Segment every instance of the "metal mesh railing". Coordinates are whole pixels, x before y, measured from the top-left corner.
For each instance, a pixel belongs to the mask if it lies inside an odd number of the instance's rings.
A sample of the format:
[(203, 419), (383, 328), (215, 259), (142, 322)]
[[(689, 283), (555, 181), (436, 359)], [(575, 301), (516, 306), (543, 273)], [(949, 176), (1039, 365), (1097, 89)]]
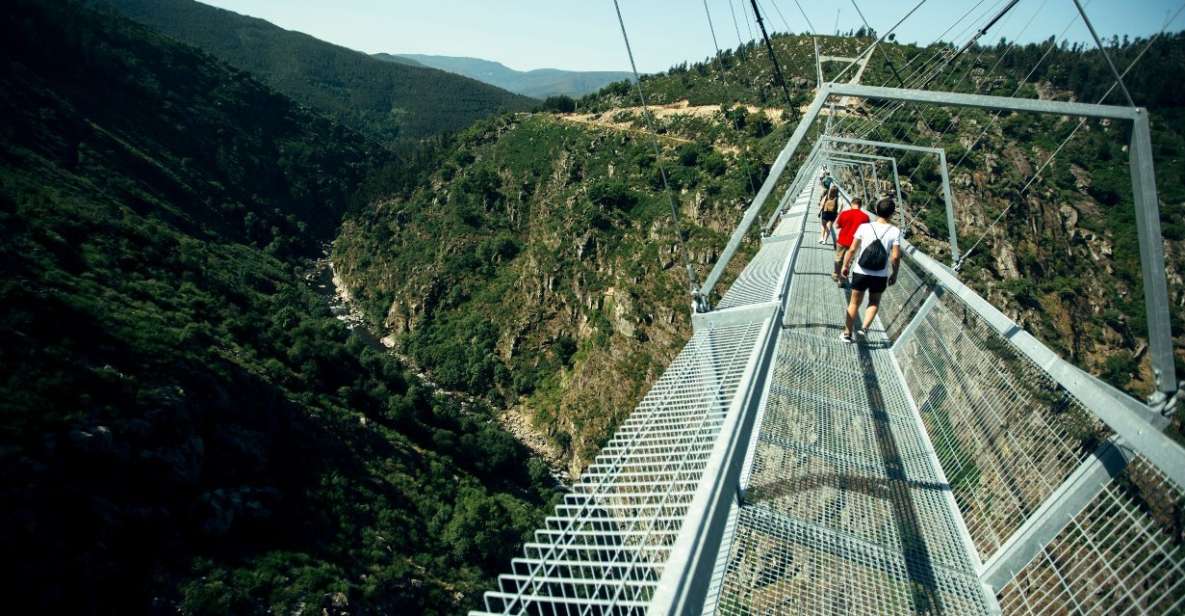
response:
[(1016, 351), (980, 317), (951, 294), (943, 294), (932, 310), (921, 316), (913, 334), (894, 350), (966, 524), (982, 560), (987, 561), (1061, 483), (1095, 450), (1106, 434), (1101, 423), (1041, 369)]
[(934, 289), (933, 281), (907, 259), (903, 259), (900, 265), (896, 284), (888, 287), (882, 295), (879, 313), (880, 322), (890, 340), (896, 342), (903, 332), (910, 324), (912, 320)]
[(514, 614), (643, 614), (651, 599), (730, 404), (745, 374), (745, 367), (755, 349), (763, 323), (751, 323), (698, 331), (582, 476), (547, 523), (524, 548), (524, 557), (512, 560), (511, 573), (499, 577), (499, 590), (485, 593), (485, 613)]
[(717, 308), (721, 310), (746, 305), (775, 301), (780, 292), (784, 269), (788, 255), (795, 245), (793, 239), (763, 245), (758, 252), (738, 277), (721, 300)]
[(1185, 546), (1183, 540), (1185, 493), (1143, 458), (1137, 456), (1118, 477), (1111, 480), (1080, 513), (1074, 516), (1058, 536), (1048, 545), (1001, 590), (999, 597), (1001, 605), (1007, 614), (1180, 614), (1185, 612)]

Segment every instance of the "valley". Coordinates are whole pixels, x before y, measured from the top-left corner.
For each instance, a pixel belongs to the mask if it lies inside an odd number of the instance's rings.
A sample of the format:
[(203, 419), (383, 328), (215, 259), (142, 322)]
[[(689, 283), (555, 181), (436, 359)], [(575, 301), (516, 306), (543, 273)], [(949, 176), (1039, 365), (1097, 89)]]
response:
[[(652, 124), (625, 73), (560, 77), (514, 91), (382, 54), (377, 58), (254, 18), (188, 0), (13, 0), (0, 39), (0, 521), (5, 580), (16, 588), (8, 608), (19, 613), (181, 614), (454, 614), (474, 609), (693, 335), (687, 265), (702, 282), (814, 97), (816, 38), (830, 79), (876, 39), (860, 33), (814, 37), (776, 32), (772, 37), (790, 100), (775, 77), (765, 47), (752, 42), (642, 77)], [(841, 100), (820, 122), (845, 133), (945, 148), (962, 248), (979, 244), (958, 272), (960, 279), (1066, 360), (1137, 397), (1153, 389), (1124, 127), (1107, 121)], [(953, 44), (885, 42), (843, 77), (869, 86), (917, 83), (951, 91), (1056, 100), (1106, 99), (1112, 76), (1100, 53), (1057, 41), (980, 44), (948, 67)], [(1185, 65), (1185, 32), (1111, 45), (1134, 98), (1149, 109), (1179, 374), (1185, 374), (1185, 94), (1165, 76)], [(935, 158), (912, 152), (897, 155), (910, 241), (938, 260), (951, 261), (945, 207)], [(726, 289), (763, 245), (759, 233), (749, 233), (716, 289)], [(1179, 530), (1180, 506), (1155, 501), (1153, 508)], [(1169, 435), (1181, 442), (1181, 415), (1170, 418)], [(577, 97), (540, 101), (521, 92)], [(870, 195), (889, 191), (884, 174)]]

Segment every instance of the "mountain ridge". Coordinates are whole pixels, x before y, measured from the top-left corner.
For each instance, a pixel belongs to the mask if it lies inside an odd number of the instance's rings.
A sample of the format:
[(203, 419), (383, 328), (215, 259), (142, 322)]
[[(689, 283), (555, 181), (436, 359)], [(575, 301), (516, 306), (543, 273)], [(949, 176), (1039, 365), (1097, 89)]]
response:
[(611, 83), (633, 79), (632, 73), (625, 71), (576, 71), (552, 68), (535, 69), (524, 71), (510, 68), (499, 62), (475, 57), (426, 54), (384, 54), (373, 54), (387, 61), (396, 58), (413, 61), (421, 65), (431, 67), (476, 79), (521, 95), (542, 99), (551, 96), (563, 95), (577, 97), (592, 93)]
[(536, 101), (472, 79), (428, 67), (388, 62), (296, 31), (286, 30), (264, 20), (189, 0), (89, 0), (96, 6), (105, 6), (184, 43), (198, 47), (294, 99), (323, 112), (390, 147), (465, 128), (475, 120), (502, 111), (524, 111), (536, 105)]

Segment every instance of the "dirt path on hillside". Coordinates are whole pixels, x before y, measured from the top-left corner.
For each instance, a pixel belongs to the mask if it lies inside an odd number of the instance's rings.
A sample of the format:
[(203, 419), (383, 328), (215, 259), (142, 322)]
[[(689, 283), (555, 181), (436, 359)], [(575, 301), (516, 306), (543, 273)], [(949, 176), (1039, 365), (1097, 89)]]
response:
[[(681, 145), (693, 142), (689, 139), (665, 134), (655, 134), (648, 130), (633, 126), (633, 121), (642, 119), (643, 107), (633, 107), (615, 108), (601, 113), (586, 113), (554, 114), (561, 121), (610, 129), (640, 135), (655, 136), (661, 141), (669, 145)], [(670, 118), (676, 116), (688, 116), (715, 120), (719, 120), (722, 108), (719, 104), (692, 106), (687, 99), (670, 104), (648, 106), (649, 110), (659, 119)], [(781, 108), (764, 108), (752, 105), (744, 105), (750, 114), (764, 112), (774, 126), (783, 124)], [(738, 147), (715, 145), (715, 149), (721, 153), (734, 154), (739, 152)], [(621, 116), (628, 113), (628, 119)], [(622, 117), (621, 121), (614, 120)]]

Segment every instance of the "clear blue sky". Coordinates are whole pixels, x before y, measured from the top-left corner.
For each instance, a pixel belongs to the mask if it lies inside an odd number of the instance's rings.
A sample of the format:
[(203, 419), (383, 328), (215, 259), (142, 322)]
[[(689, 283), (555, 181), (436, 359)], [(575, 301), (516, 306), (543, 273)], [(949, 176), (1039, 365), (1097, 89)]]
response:
[[(549, 67), (576, 70), (626, 70), (630, 69), (611, 0), (203, 0), (209, 4), (265, 19), (283, 27), (364, 52), (421, 53), (477, 57), (494, 60), (520, 70)], [(655, 72), (680, 62), (700, 60), (714, 53), (702, 0), (619, 0), (641, 72)], [(1182, 6), (1182, 0), (1083, 0), (1100, 36), (1145, 35), (1158, 31), (1166, 18)], [(897, 30), (901, 41), (930, 42), (971, 8), (973, 16), (943, 38), (963, 43), (972, 32), (963, 29), (975, 19), (980, 23), (1005, 4), (1005, 0), (929, 0)], [(1072, 0), (1022, 0), (984, 39), (997, 42), (1001, 36), (1024, 41), (1040, 40), (1061, 32), (1077, 14)], [(735, 47), (738, 39), (730, 11), (730, 1), (744, 41), (759, 35), (748, 12), (750, 0), (707, 0), (721, 48)], [(861, 24), (850, 0), (799, 0), (818, 31), (832, 33), (838, 20), (840, 31), (857, 27)], [(806, 23), (793, 0), (757, 0), (769, 27), (777, 31), (808, 31)], [(871, 25), (882, 33), (892, 26), (918, 0), (857, 0)], [(1072, 40), (1088, 40), (1089, 35), (1079, 19), (1065, 36)], [(1185, 14), (1171, 24), (1171, 32), (1185, 28)]]

